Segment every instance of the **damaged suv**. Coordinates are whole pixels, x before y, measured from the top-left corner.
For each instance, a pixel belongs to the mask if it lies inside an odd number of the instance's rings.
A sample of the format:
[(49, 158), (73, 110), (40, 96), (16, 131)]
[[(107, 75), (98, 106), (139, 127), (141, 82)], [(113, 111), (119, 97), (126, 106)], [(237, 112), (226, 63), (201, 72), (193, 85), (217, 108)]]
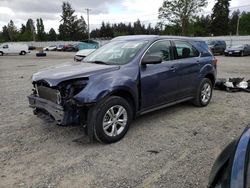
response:
[(32, 78), (34, 87), (33, 92), (28, 98), (30, 107), (34, 108), (34, 114), (45, 113), (53, 117), (58, 124), (65, 125), (75, 124), (84, 126), (90, 140), (96, 139), (101, 142), (106, 143), (111, 143), (120, 140), (126, 133), (132, 120), (137, 116), (155, 110), (182, 102), (190, 100), (196, 105), (202, 107), (208, 105), (212, 96), (212, 91), (216, 76), (216, 67), (217, 61), (211, 53), (205, 42), (193, 38), (147, 35), (140, 36), (128, 36), (118, 37), (89, 55), (81, 62), (66, 64), (34, 74)]

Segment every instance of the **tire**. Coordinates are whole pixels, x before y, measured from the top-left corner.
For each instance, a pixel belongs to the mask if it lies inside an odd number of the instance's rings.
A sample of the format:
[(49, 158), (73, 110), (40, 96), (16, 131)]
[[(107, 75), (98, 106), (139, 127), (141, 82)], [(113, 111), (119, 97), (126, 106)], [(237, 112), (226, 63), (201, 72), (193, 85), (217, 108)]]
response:
[(243, 57), (244, 55), (244, 51), (241, 51), (240, 56)]
[(204, 107), (208, 105), (212, 97), (213, 87), (211, 80), (207, 78), (203, 78), (201, 82), (197, 91), (197, 93), (195, 99), (193, 100), (193, 104), (196, 106), (200, 107)]
[(116, 142), (120, 140), (124, 137), (128, 130), (133, 117), (133, 111), (130, 104), (129, 105), (128, 101), (123, 98), (116, 96), (112, 96), (99, 103), (95, 108), (95, 112), (92, 114), (97, 114), (92, 116), (93, 120), (91, 121), (95, 120), (93, 124), (94, 134), (96, 139), (101, 142), (107, 144)]
[(3, 56), (4, 53), (2, 52), (0, 52), (0, 56)]
[(27, 53), (25, 51), (21, 51), (20, 54), (21, 55), (25, 55)]

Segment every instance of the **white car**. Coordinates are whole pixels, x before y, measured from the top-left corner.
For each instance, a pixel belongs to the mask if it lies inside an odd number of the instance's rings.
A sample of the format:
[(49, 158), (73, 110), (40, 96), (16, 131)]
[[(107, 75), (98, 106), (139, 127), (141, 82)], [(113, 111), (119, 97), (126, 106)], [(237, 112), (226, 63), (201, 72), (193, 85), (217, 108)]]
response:
[(45, 51), (56, 51), (57, 50), (57, 46), (56, 45), (53, 45), (45, 47), (42, 49)]
[(1, 45), (0, 48), (0, 54), (1, 56), (5, 54), (13, 54), (26, 55), (24, 54), (29, 53), (28, 46), (29, 45), (17, 43), (5, 43)]
[(84, 49), (79, 51), (75, 54), (74, 59), (74, 61), (82, 61), (83, 59), (97, 49)]

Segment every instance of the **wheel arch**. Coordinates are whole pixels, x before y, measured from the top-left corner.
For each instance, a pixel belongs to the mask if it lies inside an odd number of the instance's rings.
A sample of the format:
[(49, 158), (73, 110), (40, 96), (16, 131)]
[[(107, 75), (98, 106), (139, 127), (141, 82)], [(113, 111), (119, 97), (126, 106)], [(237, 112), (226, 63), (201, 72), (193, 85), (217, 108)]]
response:
[(205, 75), (204, 78), (206, 78), (210, 79), (213, 85), (215, 84), (215, 76), (211, 73), (209, 73)]
[(129, 90), (121, 89), (117, 89), (119, 90), (115, 90), (111, 92), (110, 92), (108, 96), (118, 96), (123, 98), (128, 101), (131, 106), (131, 107), (133, 111), (133, 117), (135, 117), (138, 107), (138, 106), (134, 97), (131, 92), (127, 91)]

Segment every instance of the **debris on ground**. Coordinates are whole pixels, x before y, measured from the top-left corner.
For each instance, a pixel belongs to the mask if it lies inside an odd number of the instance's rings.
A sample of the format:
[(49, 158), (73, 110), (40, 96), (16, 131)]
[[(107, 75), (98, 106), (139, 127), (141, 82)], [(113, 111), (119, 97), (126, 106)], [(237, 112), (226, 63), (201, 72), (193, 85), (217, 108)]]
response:
[(241, 91), (250, 92), (250, 80), (246, 81), (243, 80), (246, 78), (231, 78), (227, 79), (223, 78), (220, 78), (216, 80), (215, 85), (215, 89), (220, 90), (222, 90), (230, 92), (237, 92)]

